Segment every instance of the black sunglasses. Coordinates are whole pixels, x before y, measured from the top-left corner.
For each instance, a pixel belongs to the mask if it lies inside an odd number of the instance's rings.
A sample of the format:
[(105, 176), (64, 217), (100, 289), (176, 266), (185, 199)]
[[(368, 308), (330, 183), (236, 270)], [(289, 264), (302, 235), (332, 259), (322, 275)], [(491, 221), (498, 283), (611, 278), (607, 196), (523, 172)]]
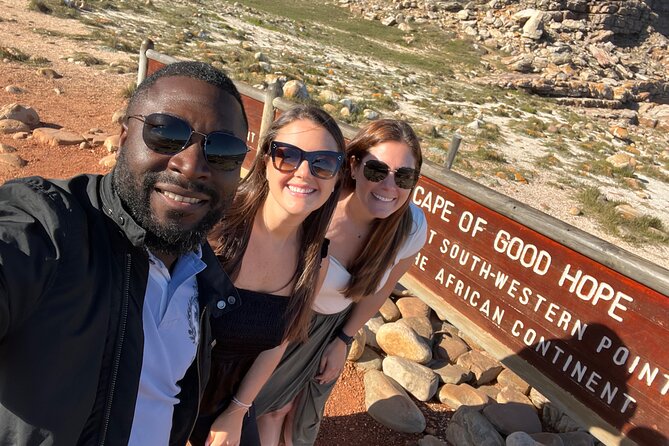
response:
[(217, 131), (206, 134), (195, 131), (187, 122), (180, 118), (163, 113), (154, 113), (146, 116), (142, 115), (130, 115), (127, 119), (134, 118), (144, 123), (142, 134), (144, 142), (151, 150), (159, 154), (173, 156), (189, 146), (194, 134), (201, 135), (204, 139), (202, 145), (205, 158), (211, 167), (223, 171), (232, 171), (238, 168), (243, 162), (248, 150), (246, 142), (228, 132)]
[(322, 179), (329, 179), (334, 177), (340, 169), (343, 162), (344, 157), (343, 153), (325, 150), (308, 152), (303, 150), (296, 146), (290, 144), (277, 141), (272, 141), (270, 147), (272, 161), (275, 168), (280, 171), (285, 173), (294, 171), (298, 169), (304, 159), (308, 162), (310, 173), (315, 177)]
[(376, 160), (368, 160), (363, 165), (363, 173), (366, 179), (372, 182), (378, 182), (382, 181), (392, 172), (394, 177), (395, 184), (402, 189), (412, 189), (416, 184), (419, 177), (419, 173), (417, 169), (402, 167), (395, 170), (391, 171), (389, 167), (386, 163)]

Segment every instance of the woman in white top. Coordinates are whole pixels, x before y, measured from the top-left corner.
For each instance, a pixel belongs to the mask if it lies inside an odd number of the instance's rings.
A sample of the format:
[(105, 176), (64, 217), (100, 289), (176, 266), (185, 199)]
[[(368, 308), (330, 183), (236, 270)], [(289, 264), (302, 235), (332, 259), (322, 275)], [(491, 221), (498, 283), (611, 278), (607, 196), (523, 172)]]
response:
[(427, 229), (425, 218), (421, 210), (409, 200), (419, 176), (422, 159), (418, 138), (406, 122), (394, 120), (378, 120), (363, 128), (349, 144), (346, 154), (351, 174), (343, 179), (342, 191), (327, 233), (329, 244), (329, 265), (325, 279), (312, 307), (315, 311), (307, 342), (290, 344), (279, 365), (256, 399), (260, 435), (263, 446), (278, 444), (282, 433), (286, 445), (309, 445), (315, 442), (326, 401), (343, 368), (353, 335), (378, 311), (425, 242)]

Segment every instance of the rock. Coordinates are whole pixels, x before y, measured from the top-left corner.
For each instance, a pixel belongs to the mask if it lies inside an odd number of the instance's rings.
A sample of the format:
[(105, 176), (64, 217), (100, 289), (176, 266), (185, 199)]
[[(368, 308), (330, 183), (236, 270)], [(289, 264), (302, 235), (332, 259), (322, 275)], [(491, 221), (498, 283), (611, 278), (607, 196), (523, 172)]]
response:
[(2, 119), (0, 122), (0, 134), (12, 134), (20, 132), (29, 132), (30, 130), (29, 126), (22, 122), (17, 120), (11, 119)]
[(333, 104), (327, 103), (322, 106), (322, 107), (326, 112), (332, 115), (332, 114), (336, 114), (338, 110), (338, 107)]
[(632, 220), (638, 218), (642, 216), (641, 212), (636, 209), (632, 206), (628, 204), (620, 204), (615, 207), (615, 212), (624, 219), (628, 220)]
[(542, 432), (542, 428), (540, 419), (533, 407), (525, 404), (510, 403), (504, 404), (493, 404), (489, 405), (483, 409), (483, 415), (496, 427), (498, 431), (504, 435), (508, 435), (517, 431), (522, 431), (530, 434)]
[(18, 155), (14, 153), (0, 153), (0, 164), (16, 168), (21, 168), (27, 165), (27, 161)]
[(538, 40), (542, 38), (543, 32), (543, 25), (544, 13), (540, 11), (535, 11), (524, 24), (523, 29), (522, 36), (534, 40)]
[(530, 400), (537, 409), (542, 410), (544, 406), (550, 402), (547, 397), (546, 397), (537, 390), (531, 387), (529, 395)]
[(418, 317), (429, 317), (431, 311), (430, 307), (419, 298), (415, 297), (402, 297), (395, 302), (403, 318)]
[(469, 370), (457, 365), (453, 364), (447, 364), (440, 367), (432, 369), (437, 373), (443, 383), (448, 384), (459, 384), (470, 381), (473, 377), (473, 375)]
[(435, 395), (438, 387), (439, 379), (436, 373), (429, 368), (398, 356), (387, 356), (383, 361), (382, 366), (384, 374), (392, 378), (417, 399), (421, 401), (427, 401)]
[(15, 147), (7, 145), (0, 143), (0, 154), (13, 153), (17, 151), (17, 150)]
[(426, 436), (419, 440), (418, 441), (418, 446), (448, 446), (447, 444), (436, 437), (435, 437), (431, 435), (426, 435)]
[(486, 384), (496, 379), (499, 374), (504, 368), (498, 361), (491, 357), (486, 353), (473, 350), (460, 356), (457, 361), (457, 364), (465, 368), (467, 368), (474, 374), (477, 385), (481, 385)]
[(114, 135), (107, 137), (104, 141), (103, 145), (107, 149), (108, 153), (113, 153), (117, 151), (118, 151), (120, 142), (120, 135)]
[(532, 17), (541, 12), (535, 9), (524, 9), (513, 14), (511, 18), (518, 26), (522, 26)]
[(383, 318), (387, 322), (393, 322), (398, 320), (401, 316), (400, 310), (392, 300), (388, 298), (380, 308), (379, 312)]
[(501, 371), (497, 378), (497, 382), (503, 387), (511, 387), (515, 389), (525, 395), (529, 394), (530, 386), (525, 380), (509, 369), (505, 368), (505, 369)]
[(458, 336), (451, 335), (448, 333), (444, 333), (434, 347), (434, 354), (436, 358), (447, 360), (454, 364), (460, 356), (469, 351), (468, 345)]
[(297, 80), (290, 80), (284, 84), (283, 89), (283, 97), (290, 99), (308, 99), (309, 95), (305, 84)]
[(462, 9), (456, 13), (456, 17), (461, 21), (465, 21), (469, 19), (471, 12), (469, 9)]
[(421, 411), (411, 400), (401, 386), (379, 371), (371, 370), (364, 375), (365, 395), (365, 405), (370, 416), (383, 425), (400, 432), (415, 433), (425, 431), (426, 421)]
[(342, 117), (348, 117), (351, 115), (351, 111), (350, 109), (346, 107), (342, 107), (339, 113)]
[(630, 155), (623, 153), (620, 153), (607, 157), (605, 160), (615, 168), (625, 168), (634, 167), (634, 158)]
[(544, 446), (566, 446), (558, 434), (541, 432), (543, 433), (530, 434), (530, 437), (537, 442)]
[(446, 430), (446, 439), (450, 444), (460, 446), (505, 446), (504, 440), (489, 421), (480, 413), (477, 410), (463, 406), (456, 411), (450, 421)]
[(382, 370), (382, 359), (380, 355), (370, 348), (366, 347), (363, 352), (359, 359), (356, 361), (354, 365), (357, 369), (365, 371), (370, 370)]
[(98, 164), (102, 166), (110, 169), (114, 167), (116, 164), (116, 158), (117, 154), (115, 153), (111, 153), (111, 154), (104, 156), (106, 157), (101, 158)]
[(482, 385), (477, 387), (477, 391), (481, 394), (488, 396), (489, 399), (496, 402), (498, 396), (500, 392), (500, 389), (495, 385)]
[(440, 402), (447, 405), (453, 409), (457, 409), (464, 406), (480, 409), (489, 403), (489, 398), (466, 383), (463, 383), (458, 385), (452, 384), (445, 384), (439, 391), (438, 397)]
[(385, 26), (393, 26), (396, 24), (397, 24), (396, 18), (391, 16), (392, 17), (387, 17), (381, 20), (381, 24), (382, 24)]
[(495, 398), (499, 403), (510, 403), (512, 402), (521, 404), (525, 404), (532, 407), (532, 403), (526, 395), (518, 390), (514, 387), (509, 386), (505, 386), (500, 390), (498, 394)]
[(613, 56), (606, 50), (593, 44), (588, 46), (588, 49), (595, 58), (598, 64), (603, 68), (609, 68), (616, 65), (618, 62), (617, 58)]
[(429, 318), (425, 317), (410, 317), (408, 318), (402, 318), (397, 321), (398, 324), (402, 324), (407, 326), (412, 329), (430, 346), (432, 342), (432, 333), (433, 335), (432, 325)]
[(363, 327), (365, 331), (367, 344), (371, 347), (380, 348), (376, 340), (376, 334), (378, 330), (385, 322), (382, 316), (377, 316), (370, 319)]
[(20, 94), (24, 93), (24, 90), (19, 87), (13, 85), (9, 85), (5, 87), (5, 91), (8, 93), (13, 94)]
[(529, 56), (523, 56), (517, 59), (513, 62), (508, 65), (511, 70), (523, 73), (528, 73), (533, 71), (534, 69), (533, 63), (534, 59), (533, 57), (528, 55)]
[(364, 351), (366, 343), (366, 338), (364, 329), (361, 328), (355, 335), (348, 354), (347, 360), (352, 361), (356, 361), (360, 358)]
[(669, 131), (669, 104), (663, 104), (650, 107), (642, 107), (639, 111), (639, 120), (640, 124), (649, 127), (654, 127), (660, 130)]
[(555, 405), (547, 401), (542, 407), (541, 418), (544, 426), (549, 430), (556, 432), (571, 432), (579, 430), (581, 427), (570, 417)]
[(363, 117), (368, 120), (375, 120), (379, 118), (380, 114), (376, 111), (370, 109), (366, 109), (364, 110), (363, 111)]
[(72, 132), (60, 129), (42, 127), (34, 130), (33, 132), (33, 136), (37, 141), (54, 147), (60, 145), (79, 145), (80, 143), (85, 141), (85, 139), (82, 135)]
[(39, 123), (40, 119), (36, 111), (31, 107), (13, 103), (5, 106), (0, 109), (0, 120), (5, 119), (11, 119), (20, 121), (32, 128), (36, 127)]
[(524, 432), (515, 432), (511, 434), (506, 438), (506, 446), (536, 446), (535, 440), (528, 434)]
[(254, 55), (254, 59), (259, 62), (270, 62), (269, 58), (263, 53), (261, 52), (256, 52)]
[(63, 77), (63, 76), (56, 72), (55, 70), (47, 68), (40, 68), (37, 70), (37, 74), (47, 78), (50, 79), (59, 79)]
[(629, 140), (629, 132), (626, 128), (618, 126), (612, 126), (609, 130), (609, 131), (615, 138), (620, 140), (627, 141)]
[(339, 100), (339, 96), (334, 92), (330, 90), (324, 90), (319, 93), (319, 99), (325, 102), (338, 102)]
[(432, 357), (431, 350), (428, 344), (422, 339), (418, 335), (414, 330), (405, 325), (396, 323), (387, 323), (380, 327), (377, 333), (376, 339), (379, 345), (386, 354), (398, 356), (423, 364), (427, 363)]
[(570, 215), (575, 216), (579, 216), (583, 214), (582, 209), (576, 206), (572, 206), (568, 211)]
[(414, 31), (414, 30), (408, 23), (404, 22), (398, 25), (398, 29), (402, 31), (402, 32), (409, 33)]
[(635, 190), (641, 190), (643, 186), (641, 181), (635, 178), (631, 178), (627, 177), (623, 179), (624, 184), (628, 186), (630, 189)]

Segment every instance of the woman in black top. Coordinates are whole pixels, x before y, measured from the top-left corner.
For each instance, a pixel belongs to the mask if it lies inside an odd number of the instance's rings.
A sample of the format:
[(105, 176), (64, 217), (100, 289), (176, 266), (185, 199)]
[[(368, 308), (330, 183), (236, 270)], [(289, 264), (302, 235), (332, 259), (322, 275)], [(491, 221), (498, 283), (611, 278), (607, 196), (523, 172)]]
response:
[(306, 338), (322, 260), (321, 250), (326, 229), (338, 199), (344, 154), (344, 139), (335, 121), (326, 112), (314, 107), (298, 106), (281, 115), (268, 130), (252, 168), (240, 185), (232, 207), (210, 237), (219, 259), (239, 290), (242, 301), (241, 309), (222, 315), (212, 314), (211, 325), (216, 344), (213, 349), (211, 375), (191, 441), (192, 445), (260, 445), (252, 402), (278, 363), (289, 341), (300, 341)]

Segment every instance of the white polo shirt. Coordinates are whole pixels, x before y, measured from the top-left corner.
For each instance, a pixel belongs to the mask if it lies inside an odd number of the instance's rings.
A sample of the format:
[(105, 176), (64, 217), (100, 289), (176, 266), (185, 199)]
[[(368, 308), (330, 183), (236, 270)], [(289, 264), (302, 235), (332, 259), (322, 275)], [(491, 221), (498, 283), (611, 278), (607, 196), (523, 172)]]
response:
[(201, 259), (201, 250), (184, 255), (178, 259), (172, 274), (160, 259), (149, 253), (150, 269), (143, 307), (143, 322), (144, 338), (143, 359), (139, 386), (129, 444), (139, 446), (163, 446), (168, 444), (171, 429), (174, 406), (180, 401), (175, 396), (181, 391), (177, 384), (195, 359), (199, 340), (199, 308), (196, 275), (207, 267)]

